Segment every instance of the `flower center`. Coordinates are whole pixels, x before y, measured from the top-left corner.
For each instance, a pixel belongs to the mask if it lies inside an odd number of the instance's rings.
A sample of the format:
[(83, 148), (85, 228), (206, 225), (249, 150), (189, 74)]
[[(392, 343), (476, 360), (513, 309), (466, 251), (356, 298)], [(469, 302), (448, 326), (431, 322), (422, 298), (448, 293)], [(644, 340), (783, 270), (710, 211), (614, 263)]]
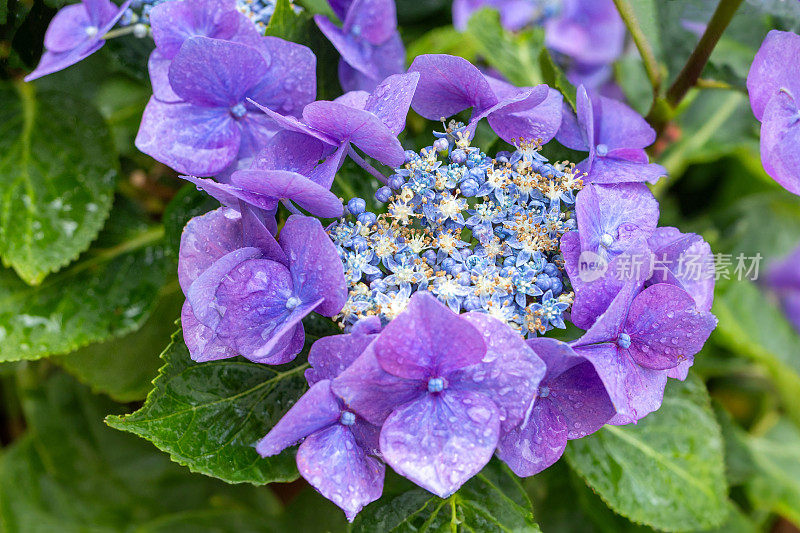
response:
[(345, 426), (351, 426), (356, 422), (356, 417), (354, 413), (347, 411), (343, 411), (340, 416), (340, 423)]
[(431, 378), (428, 383), (428, 391), (431, 393), (437, 393), (443, 391), (445, 387), (444, 378)]
[(607, 145), (605, 144), (600, 144), (596, 146), (596, 150), (597, 154), (601, 156), (605, 156), (608, 154), (609, 150)]
[(300, 305), (301, 301), (298, 297), (293, 296), (289, 298), (288, 298), (285, 304), (285, 307), (290, 310), (294, 309)]
[(547, 398), (550, 394), (550, 388), (546, 386), (542, 386), (539, 390), (539, 397), (542, 398)]
[(86, 35), (90, 37), (93, 37), (98, 34), (99, 28), (95, 26), (87, 26), (85, 30)]
[(607, 233), (606, 233), (601, 236), (600, 241), (601, 245), (607, 248), (611, 246), (613, 244), (614, 240), (613, 236)]
[(628, 334), (624, 333), (621, 333), (618, 338), (618, 339), (617, 343), (620, 348), (626, 349), (630, 348), (631, 344), (631, 338)]
[(242, 103), (238, 103), (231, 107), (230, 110), (231, 115), (238, 119), (239, 119), (245, 116), (247, 112), (246, 106)]

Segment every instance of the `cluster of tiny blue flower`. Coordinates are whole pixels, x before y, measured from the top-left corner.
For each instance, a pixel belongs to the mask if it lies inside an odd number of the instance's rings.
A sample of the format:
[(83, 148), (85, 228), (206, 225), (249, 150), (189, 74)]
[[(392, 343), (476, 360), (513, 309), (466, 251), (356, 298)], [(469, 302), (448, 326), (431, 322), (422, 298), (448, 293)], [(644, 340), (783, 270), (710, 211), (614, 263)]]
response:
[[(149, 24), (149, 17), (150, 13), (154, 7), (169, 0), (132, 0), (128, 8), (123, 14), (118, 23), (119, 27), (126, 27), (134, 25), (138, 25), (138, 36), (143, 37), (146, 35)], [(236, 4), (237, 10), (246, 16), (261, 30), (265, 30), (275, 10), (276, 4), (276, 0), (236, 0)], [(136, 28), (133, 32), (137, 33)]]
[(540, 153), (539, 143), (520, 142), (515, 153), (501, 152), (493, 159), (471, 145), (468, 136), (461, 135), (460, 124), (451, 123), (432, 145), (419, 152), (407, 151), (405, 163), (374, 196), (379, 202), (387, 204), (387, 212), (379, 215), (366, 210), (366, 201), (355, 197), (347, 203), (348, 216), (328, 228), (342, 259), (349, 288), (349, 299), (338, 318), (346, 331), (362, 318), (378, 315), (385, 324), (404, 310), (411, 296), (418, 291), (428, 290), (455, 311), (484, 311), (509, 324), (526, 336), (565, 327), (563, 315), (574, 300), (558, 246), (563, 233), (576, 229), (574, 206), (576, 192), (583, 187), (580, 176), (570, 163), (549, 163)]

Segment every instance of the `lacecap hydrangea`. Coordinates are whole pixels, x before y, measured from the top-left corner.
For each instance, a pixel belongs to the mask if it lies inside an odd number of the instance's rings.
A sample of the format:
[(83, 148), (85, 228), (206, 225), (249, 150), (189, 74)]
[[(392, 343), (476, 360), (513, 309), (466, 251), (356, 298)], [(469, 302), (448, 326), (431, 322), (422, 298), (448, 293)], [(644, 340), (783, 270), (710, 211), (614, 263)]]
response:
[[(104, 0), (85, 0), (58, 13), (45, 40), (47, 51), (33, 78), (67, 67), (99, 49), (119, 20), (129, 28), (145, 26), (155, 45), (148, 65), (153, 88), (136, 145), (220, 201), (222, 207), (190, 221), (182, 234), (178, 271), (186, 298), (181, 319), (184, 338), (192, 359), (202, 362), (240, 356), (269, 365), (291, 363), (306, 345), (305, 323), (313, 312), (338, 323), (342, 333), (317, 339), (308, 351), (307, 391), (255, 447), (262, 456), (271, 456), (296, 443), (299, 474), (352, 518), (382, 493), (386, 465), (437, 496), (448, 497), (496, 456), (520, 476), (531, 476), (558, 461), (568, 440), (586, 437), (606, 424), (634, 423), (660, 407), (667, 379), (683, 379), (717, 322), (710, 312), (714, 287), (710, 248), (701, 237), (658, 225), (659, 205), (644, 182), (657, 182), (665, 169), (649, 162), (645, 148), (655, 140), (655, 131), (628, 106), (579, 87), (573, 105), (549, 86), (518, 87), (488, 75), (464, 59), (447, 55), (419, 55), (405, 72), (393, 2), (376, 0), (330, 1), (343, 26), (318, 18), (316, 22), (341, 53), (340, 78), (348, 92), (333, 101), (316, 101), (315, 56), (307, 47), (263, 35), (263, 17), (270, 16), (270, 4), (209, 0), (114, 5)], [(370, 211), (365, 198), (338, 199), (329, 189), (347, 157), (382, 182)], [(429, 146), (407, 151), (399, 139), (410, 107), (423, 117), (443, 124)], [(553, 139), (588, 156), (581, 162), (547, 161), (540, 149)], [(476, 128), (483, 119), (508, 148), (495, 153), (474, 143)], [(586, 332), (569, 341), (554, 339), (570, 323)], [(376, 161), (394, 170), (388, 176), (374, 166)], [(700, 271), (683, 268), (691, 256)]]

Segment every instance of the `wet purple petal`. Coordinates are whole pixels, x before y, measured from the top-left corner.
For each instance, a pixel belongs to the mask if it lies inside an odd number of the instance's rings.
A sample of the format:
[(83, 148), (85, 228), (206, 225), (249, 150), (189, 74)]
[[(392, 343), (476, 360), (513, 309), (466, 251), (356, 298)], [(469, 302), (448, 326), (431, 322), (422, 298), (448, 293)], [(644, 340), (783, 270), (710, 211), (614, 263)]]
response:
[(750, 68), (747, 79), (747, 87), (753, 112), (758, 120), (762, 120), (768, 104), (772, 98), (782, 90), (795, 98), (800, 98), (800, 81), (791, 68), (786, 68), (791, 65), (796, 66), (800, 55), (800, 37), (794, 33), (775, 30), (771, 30), (767, 35), (758, 51)]
[(233, 184), (246, 190), (274, 198), (291, 200), (314, 215), (325, 218), (336, 218), (342, 216), (343, 208), (341, 201), (333, 193), (302, 175), (294, 172), (278, 170), (241, 170), (234, 173), (231, 178)]
[(460, 369), (480, 362), (487, 353), (483, 338), (479, 331), (467, 320), (454, 313), (429, 293), (419, 292), (412, 296), (405, 310), (388, 324), (375, 343), (375, 352), (382, 368), (393, 375), (407, 379), (426, 380), (432, 378), (445, 378), (450, 380), (450, 375)]

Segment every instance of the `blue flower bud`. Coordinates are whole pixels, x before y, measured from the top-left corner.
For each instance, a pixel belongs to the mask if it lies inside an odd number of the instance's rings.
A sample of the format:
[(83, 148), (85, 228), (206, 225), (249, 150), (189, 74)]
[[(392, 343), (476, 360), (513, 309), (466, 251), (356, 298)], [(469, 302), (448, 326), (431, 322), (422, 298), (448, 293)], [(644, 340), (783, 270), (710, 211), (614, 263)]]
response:
[(439, 152), (444, 152), (448, 150), (449, 148), (449, 143), (446, 138), (439, 138), (434, 142), (433, 147), (433, 148)]
[(377, 201), (384, 203), (388, 202), (391, 197), (393, 193), (391, 188), (387, 186), (383, 186), (377, 190), (374, 196)]
[(466, 152), (462, 149), (457, 149), (450, 153), (450, 158), (453, 163), (460, 164), (464, 164), (467, 158)]
[(548, 263), (544, 266), (543, 271), (544, 273), (551, 277), (553, 277), (557, 276), (559, 272), (558, 268), (555, 264), (551, 263)]
[(349, 200), (347, 204), (347, 208), (349, 212), (355, 216), (357, 216), (364, 212), (366, 207), (366, 201), (361, 198), (356, 197)]
[(394, 174), (389, 178), (388, 182), (388, 186), (395, 190), (399, 189), (406, 183), (404, 178), (398, 174)]
[(467, 179), (460, 184), (461, 194), (466, 197), (474, 197), (477, 193), (479, 188), (479, 184), (475, 180), (471, 179)]
[(541, 274), (537, 276), (536, 285), (543, 291), (548, 291), (551, 287), (551, 281), (550, 277), (545, 274)]
[(357, 218), (358, 222), (365, 226), (371, 226), (377, 221), (377, 217), (374, 213), (370, 212), (364, 212), (359, 214)]

